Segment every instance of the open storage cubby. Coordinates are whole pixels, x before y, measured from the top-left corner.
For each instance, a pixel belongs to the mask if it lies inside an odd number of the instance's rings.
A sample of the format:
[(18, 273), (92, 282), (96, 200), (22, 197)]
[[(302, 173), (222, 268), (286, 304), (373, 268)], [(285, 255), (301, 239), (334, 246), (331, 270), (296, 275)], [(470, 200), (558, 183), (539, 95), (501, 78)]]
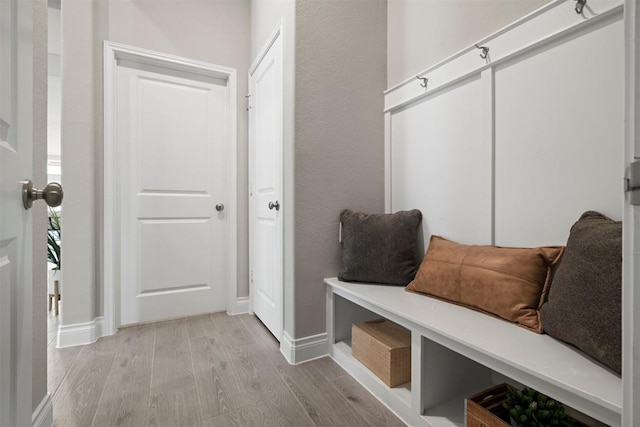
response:
[(387, 386), (361, 363), (352, 356), (352, 348), (351, 341), (352, 325), (355, 323), (373, 320), (382, 319), (383, 317), (376, 313), (343, 298), (336, 298), (334, 302), (335, 304), (335, 323), (333, 343), (333, 356), (348, 372), (360, 372), (366, 381), (359, 380), (368, 388), (376, 388), (384, 391), (407, 407), (411, 407), (411, 383), (406, 383), (396, 387), (391, 388)]
[(421, 413), (426, 421), (432, 418), (443, 418), (460, 425), (464, 424), (464, 402), (465, 398), (494, 384), (492, 378), (493, 373), (490, 369), (435, 342), (422, 337), (420, 341), (421, 365)]
[[(330, 356), (401, 418), (411, 426), (463, 426), (465, 422), (464, 399), (493, 385), (506, 382), (516, 386), (527, 385), (573, 408), (609, 425), (621, 426), (622, 385), (619, 377), (575, 349), (543, 334), (537, 334), (502, 320), (462, 307), (432, 298), (407, 292), (402, 287), (342, 282), (334, 278), (326, 279), (327, 332)], [(351, 327), (353, 322), (385, 318), (411, 330), (411, 382), (399, 387), (389, 388), (351, 355)]]

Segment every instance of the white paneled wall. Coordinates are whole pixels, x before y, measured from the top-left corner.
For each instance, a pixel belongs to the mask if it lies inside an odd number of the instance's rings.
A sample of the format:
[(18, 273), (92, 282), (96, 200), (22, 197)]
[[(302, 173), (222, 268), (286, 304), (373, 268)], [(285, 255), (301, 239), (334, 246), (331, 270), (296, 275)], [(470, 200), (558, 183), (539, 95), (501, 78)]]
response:
[(392, 176), (391, 199), (393, 211), (417, 208), (423, 212), (423, 228), (427, 236), (432, 233), (443, 234), (450, 238), (478, 244), (490, 243), (491, 237), (491, 176), (492, 150), (491, 141), (483, 136), (482, 81), (478, 76), (453, 86), (448, 90), (423, 99), (394, 115), (391, 133), (393, 144), (393, 153), (391, 157), (391, 172)]
[(622, 217), (623, 195), (624, 40), (621, 1), (592, 0), (584, 15), (574, 13), (575, 2), (556, 1), (513, 26), (481, 41), (481, 45), (490, 47), (489, 60), (479, 59), (479, 51), (472, 47), (421, 73), (429, 82), (426, 91), (415, 78), (386, 92), (387, 211), (421, 208), (425, 243), (433, 233), (468, 244), (496, 244), (506, 246), (528, 246), (565, 244), (571, 226), (585, 210), (597, 210), (616, 219)]

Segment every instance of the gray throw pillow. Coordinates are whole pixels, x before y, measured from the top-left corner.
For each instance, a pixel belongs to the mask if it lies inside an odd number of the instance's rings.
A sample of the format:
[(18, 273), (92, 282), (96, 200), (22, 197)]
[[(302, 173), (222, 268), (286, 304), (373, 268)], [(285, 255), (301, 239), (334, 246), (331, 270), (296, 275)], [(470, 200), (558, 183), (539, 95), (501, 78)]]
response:
[(378, 283), (405, 286), (414, 278), (419, 264), (418, 241), (418, 227), (423, 216), (419, 210), (401, 211), (394, 214), (371, 214), (357, 213), (347, 209), (342, 212), (340, 216), (342, 227), (342, 256), (344, 269), (338, 276), (339, 280), (346, 281)]
[(565, 252), (551, 285), (547, 302), (541, 308), (541, 320), (544, 331), (554, 337), (573, 345), (616, 372), (621, 374), (621, 346), (622, 324), (621, 316), (622, 248), (622, 224), (596, 212), (590, 211), (583, 214), (579, 220), (572, 227)]

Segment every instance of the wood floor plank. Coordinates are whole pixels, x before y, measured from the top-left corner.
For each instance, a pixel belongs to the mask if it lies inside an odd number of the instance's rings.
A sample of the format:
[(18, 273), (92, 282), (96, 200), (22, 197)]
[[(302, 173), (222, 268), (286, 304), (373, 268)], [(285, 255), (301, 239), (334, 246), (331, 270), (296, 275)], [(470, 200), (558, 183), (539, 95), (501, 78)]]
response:
[(122, 345), (123, 338), (123, 334), (116, 333), (116, 334), (108, 336), (101, 337), (95, 342), (90, 345), (85, 345), (83, 349), (85, 353), (85, 357), (91, 354), (101, 355), (99, 354), (113, 354), (117, 353), (120, 349)]
[(158, 394), (176, 389), (181, 389), (187, 387), (195, 387), (193, 367), (189, 345), (188, 334), (185, 320), (181, 319), (176, 321), (157, 323), (155, 330), (155, 339), (152, 374), (151, 389), (151, 394)]
[(58, 388), (82, 349), (82, 346), (78, 346), (59, 349), (55, 347), (55, 341), (48, 345), (47, 373), (48, 371), (47, 385), (48, 391), (52, 397), (56, 394)]
[(151, 369), (138, 369), (128, 373), (110, 374), (107, 380), (93, 423), (93, 427), (137, 427), (147, 425), (149, 417), (149, 404)]
[(120, 346), (110, 375), (121, 375), (134, 372), (140, 370), (150, 370), (152, 367), (155, 339), (155, 324), (146, 324), (123, 329), (118, 332), (121, 336), (122, 345)]
[(201, 426), (201, 422), (198, 409), (198, 403), (197, 394), (195, 386), (189, 386), (152, 394), (150, 398), (149, 411), (150, 412), (148, 426), (159, 427), (192, 427)]
[(328, 356), (323, 357), (307, 363), (312, 363), (327, 379), (331, 380), (344, 375), (348, 375), (348, 373), (333, 360)]
[(64, 379), (53, 399), (55, 419), (55, 425), (67, 427), (85, 427), (91, 425), (103, 391), (108, 374), (115, 357), (114, 353), (101, 354), (86, 350), (86, 345), (80, 353), (70, 372)]
[(143, 427), (148, 426), (288, 426), (303, 427), (317, 425), (353, 426), (366, 425), (401, 426), (400, 421), (330, 359), (320, 359), (296, 366), (289, 365), (279, 350), (279, 344), (254, 315), (231, 316), (215, 314), (138, 326), (123, 329), (116, 335), (82, 347), (59, 349), (49, 346), (50, 384), (59, 384), (53, 396), (55, 425), (60, 427), (115, 426)]
[(243, 323), (258, 343), (261, 342), (267, 345), (273, 345), (279, 348), (279, 344), (278, 340), (274, 337), (264, 324), (254, 315), (248, 314), (242, 314), (237, 316)]
[(207, 419), (251, 404), (247, 394), (243, 391), (239, 376), (221, 340), (211, 337), (199, 337), (191, 340), (191, 347), (195, 377), (202, 419)]
[(210, 315), (199, 316), (190, 318), (186, 321), (188, 337), (191, 339), (202, 337), (207, 337), (214, 338), (218, 340), (222, 340), (220, 332), (214, 319), (221, 315)]
[(214, 418), (208, 419), (203, 422), (203, 427), (296, 427), (303, 425), (300, 420), (294, 420), (283, 417), (283, 414), (268, 407), (263, 402), (261, 402), (224, 414)]
[(254, 344), (229, 350), (230, 355), (240, 377), (243, 391), (248, 394), (249, 399), (254, 402), (261, 403), (272, 412), (269, 416), (270, 419), (285, 419), (287, 424), (297, 422), (299, 426), (314, 425), (303, 409), (301, 405), (284, 383), (272, 363), (266, 358), (259, 345)]
[(215, 324), (217, 329), (221, 334), (227, 348), (231, 349), (256, 344), (256, 340), (241, 320), (241, 318), (237, 318), (237, 316), (229, 316), (225, 314), (215, 315), (211, 318)]
[(389, 410), (385, 407), (352, 377), (347, 375), (336, 378), (332, 382), (336, 388), (355, 410), (367, 420), (368, 425), (373, 426), (392, 426), (403, 427), (406, 425)]
[(360, 415), (354, 409), (316, 367), (313, 362), (306, 363), (299, 365), (290, 365), (286, 362), (276, 364), (276, 368), (286, 384), (305, 410), (316, 426), (333, 426), (341, 424), (351, 426), (365, 426), (369, 423)]

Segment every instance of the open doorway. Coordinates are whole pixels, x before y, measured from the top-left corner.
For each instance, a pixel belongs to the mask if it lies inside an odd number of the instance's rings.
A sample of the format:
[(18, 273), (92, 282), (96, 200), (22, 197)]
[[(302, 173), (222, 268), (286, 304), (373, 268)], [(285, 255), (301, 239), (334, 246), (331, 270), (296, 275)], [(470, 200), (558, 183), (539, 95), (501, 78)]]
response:
[[(47, 168), (48, 182), (62, 182), (61, 155), (61, 9), (61, 0), (49, 0), (48, 5), (48, 107), (47, 130)], [(62, 206), (54, 208), (49, 208), (48, 243), (48, 278), (47, 285), (48, 289), (46, 306), (48, 311), (48, 345), (55, 345), (56, 338), (61, 315), (62, 274), (61, 265), (61, 228)]]

